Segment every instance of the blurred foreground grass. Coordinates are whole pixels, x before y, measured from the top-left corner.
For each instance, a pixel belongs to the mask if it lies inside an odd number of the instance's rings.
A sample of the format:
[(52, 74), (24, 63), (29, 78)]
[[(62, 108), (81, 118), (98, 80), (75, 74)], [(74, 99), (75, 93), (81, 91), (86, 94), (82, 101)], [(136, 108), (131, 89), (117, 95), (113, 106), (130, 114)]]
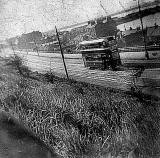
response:
[(120, 158), (124, 157), (133, 158), (133, 154), (136, 158), (142, 157), (147, 158), (158, 157), (160, 154), (160, 108), (158, 103), (154, 103), (152, 98), (146, 98), (143, 95), (137, 96), (110, 89), (100, 87), (84, 83), (77, 82), (72, 80), (61, 79), (49, 73), (43, 75), (30, 72), (27, 68), (23, 66), (23, 61), (16, 56), (7, 60), (0, 59), (0, 105), (2, 109), (9, 112), (22, 121), (39, 137), (48, 145), (57, 151), (61, 155), (67, 158), (71, 157), (98, 158), (111, 158), (111, 154), (115, 158)]

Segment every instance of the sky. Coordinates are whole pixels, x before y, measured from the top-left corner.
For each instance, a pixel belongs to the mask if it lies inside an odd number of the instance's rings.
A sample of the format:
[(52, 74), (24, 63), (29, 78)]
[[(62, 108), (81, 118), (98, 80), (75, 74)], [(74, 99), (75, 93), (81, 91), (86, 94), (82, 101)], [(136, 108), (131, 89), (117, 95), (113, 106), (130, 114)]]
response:
[[(12, 37), (26, 33), (34, 31), (39, 31), (43, 32), (54, 29), (55, 25), (59, 28), (82, 22), (93, 19), (99, 17), (103, 15), (110, 14), (122, 10), (126, 9), (136, 4), (136, 0), (0, 0), (0, 40)], [(148, 1), (154, 1), (152, 0), (140, 0), (141, 2)]]

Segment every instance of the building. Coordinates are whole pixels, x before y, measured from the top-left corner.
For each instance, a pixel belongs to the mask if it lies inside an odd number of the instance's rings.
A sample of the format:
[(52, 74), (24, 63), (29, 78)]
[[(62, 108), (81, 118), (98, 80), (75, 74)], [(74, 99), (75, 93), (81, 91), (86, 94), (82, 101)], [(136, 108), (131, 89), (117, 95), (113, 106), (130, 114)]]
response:
[[(114, 20), (115, 19), (116, 19), (117, 27), (117, 29), (121, 31), (123, 35), (123, 39), (125, 42), (125, 46), (129, 47), (145, 45), (144, 44), (143, 40), (145, 36), (146, 42), (146, 44), (154, 43), (155, 39), (158, 43), (159, 37), (160, 27), (160, 1), (155, 0), (155, 1), (149, 3), (145, 3), (140, 6), (140, 13), (138, 7), (139, 6), (136, 6), (125, 11), (117, 13), (116, 15), (112, 15)], [(140, 15), (141, 16), (143, 24), (143, 27), (144, 29), (142, 33), (142, 27), (140, 19)], [(153, 31), (155, 33), (150, 33)], [(143, 34), (144, 32), (144, 36), (143, 38)]]
[[(122, 11), (95, 19), (94, 19), (80, 23), (68, 26), (58, 29), (61, 41), (63, 46), (66, 47), (73, 46), (74, 48), (78, 46), (79, 42), (83, 41), (84, 40), (89, 40), (97, 38), (99, 38), (107, 36), (115, 36), (115, 35), (120, 37), (120, 42), (121, 42), (120, 46), (130, 46), (143, 45), (143, 39), (140, 20), (139, 19), (139, 10), (138, 6), (133, 6), (133, 7)], [(147, 3), (142, 3), (141, 6), (141, 16), (143, 21), (145, 38), (146, 37), (147, 38), (147, 42), (151, 42), (153, 40), (159, 40), (160, 12), (160, 1), (158, 0), (154, 0), (154, 1)], [(54, 41), (57, 41), (56, 34), (55, 30), (49, 30), (51, 31), (43, 32), (42, 34), (42, 38), (41, 43), (45, 44), (44, 43), (51, 45), (53, 45), (48, 43), (50, 43)], [(22, 47), (28, 47), (26, 44)], [(156, 29), (155, 31), (155, 26), (159, 26)], [(24, 43), (21, 39), (19, 43), (23, 42)], [(155, 33), (150, 33), (153, 31)]]

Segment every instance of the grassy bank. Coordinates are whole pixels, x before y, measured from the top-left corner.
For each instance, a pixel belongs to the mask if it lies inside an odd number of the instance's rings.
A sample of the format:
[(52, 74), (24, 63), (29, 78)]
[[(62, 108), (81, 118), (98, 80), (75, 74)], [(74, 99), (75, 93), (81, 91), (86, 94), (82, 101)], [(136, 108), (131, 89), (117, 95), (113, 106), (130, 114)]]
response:
[(65, 157), (79, 157), (104, 158), (113, 156), (115, 158), (127, 157), (134, 154), (137, 158), (140, 157), (150, 158), (160, 154), (160, 128), (160, 111), (159, 104), (153, 103), (154, 101), (144, 96), (137, 96), (130, 94), (126, 94), (122, 92), (70, 80), (70, 81), (56, 77), (52, 74), (41, 75), (30, 72), (27, 68), (23, 66), (23, 61), (18, 58), (13, 58), (5, 61), (1, 59), (0, 62), (0, 104), (2, 108), (8, 111), (21, 120), (47, 144), (57, 151), (57, 152)]

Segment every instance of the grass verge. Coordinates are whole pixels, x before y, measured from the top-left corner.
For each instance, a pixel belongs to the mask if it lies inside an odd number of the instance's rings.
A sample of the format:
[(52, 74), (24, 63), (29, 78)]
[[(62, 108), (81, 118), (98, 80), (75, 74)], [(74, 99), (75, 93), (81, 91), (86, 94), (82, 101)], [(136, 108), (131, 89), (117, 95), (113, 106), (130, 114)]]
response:
[(8, 60), (7, 64), (2, 59), (0, 62), (1, 75), (0, 80), (1, 85), (0, 90), (0, 102), (1, 108), (13, 114), (27, 125), (42, 140), (61, 155), (67, 158), (71, 157), (100, 158), (105, 158), (111, 155), (115, 158), (129, 157), (127, 156), (132, 153), (137, 157), (153, 158), (160, 154), (160, 138), (159, 134), (160, 120), (160, 113), (159, 104), (153, 103), (151, 98), (137, 97), (131, 94), (126, 94), (121, 92), (71, 80), (60, 79), (52, 74), (47, 73), (43, 76), (39, 74), (35, 75), (33, 80), (33, 72), (30, 77), (31, 72), (25, 66), (25, 69), (21, 58), (16, 57)]

